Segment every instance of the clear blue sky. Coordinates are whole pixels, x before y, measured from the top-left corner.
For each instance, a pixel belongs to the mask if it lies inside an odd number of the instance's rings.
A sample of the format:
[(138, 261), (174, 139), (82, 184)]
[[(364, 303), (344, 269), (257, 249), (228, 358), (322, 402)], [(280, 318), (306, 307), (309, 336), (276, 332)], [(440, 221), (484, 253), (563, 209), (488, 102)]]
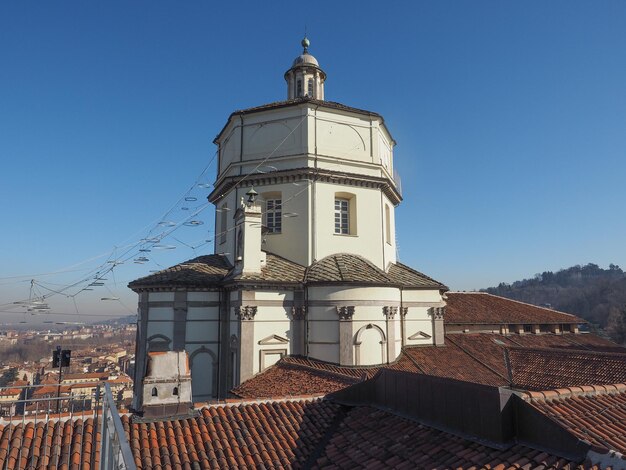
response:
[[(66, 2), (0, 2), (0, 193), (2, 208), (0, 247), (0, 305), (28, 297), (29, 275), (59, 270), (120, 247), (145, 235), (144, 229), (156, 221), (186, 193), (215, 153), (212, 141), (231, 111), (286, 98), (283, 74), (296, 55), (306, 25), (314, 54), (327, 74), (326, 98), (381, 113), (398, 143), (394, 157), (403, 179), (405, 200), (397, 211), (400, 260), (460, 290), (476, 289), (578, 264), (626, 265), (626, 1), (482, 2), (271, 2), (148, 1)], [(106, 286), (70, 299), (58, 295), (49, 301), (58, 312), (123, 314), (136, 309), (136, 297), (124, 285), (149, 271), (194, 257), (194, 250), (168, 238), (178, 249), (150, 253), (150, 263), (117, 265)], [(198, 216), (205, 225), (181, 228), (172, 235), (191, 246), (210, 238), (214, 216), (209, 208)], [(53, 289), (77, 279), (88, 271), (31, 277)], [(206, 198), (207, 190), (196, 186), (190, 194), (199, 201), (187, 204), (192, 211)], [(189, 215), (177, 205), (167, 219), (180, 220)], [(104, 257), (72, 268), (86, 270), (106, 261)], [(119, 296), (128, 308), (100, 297)], [(214, 181), (214, 164), (201, 181)], [(196, 249), (196, 254), (208, 253), (212, 244)], [(16, 321), (2, 306), (3, 320)]]

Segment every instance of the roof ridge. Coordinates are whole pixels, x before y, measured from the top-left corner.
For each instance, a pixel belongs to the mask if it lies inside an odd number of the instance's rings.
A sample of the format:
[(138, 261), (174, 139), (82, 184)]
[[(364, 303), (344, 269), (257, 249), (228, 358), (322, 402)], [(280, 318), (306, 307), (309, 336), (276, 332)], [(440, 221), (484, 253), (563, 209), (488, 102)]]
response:
[(503, 346), (510, 350), (513, 350), (529, 352), (549, 352), (553, 354), (559, 354), (570, 355), (581, 354), (601, 357), (626, 358), (626, 352), (600, 351), (584, 349), (566, 349), (554, 347), (526, 347), (519, 345), (521, 346)]
[(194, 409), (200, 411), (204, 409), (217, 408), (221, 408), (240, 405), (249, 405), (265, 403), (301, 402), (310, 401), (326, 401), (325, 394), (302, 394), (304, 395), (292, 396), (266, 397), (260, 398), (230, 398), (223, 400), (219, 400), (207, 402), (194, 403)]
[(580, 396), (598, 396), (610, 394), (617, 394), (626, 393), (626, 383), (618, 383), (614, 384), (573, 386), (541, 391), (530, 391), (516, 392), (526, 401), (550, 401), (570, 398)]

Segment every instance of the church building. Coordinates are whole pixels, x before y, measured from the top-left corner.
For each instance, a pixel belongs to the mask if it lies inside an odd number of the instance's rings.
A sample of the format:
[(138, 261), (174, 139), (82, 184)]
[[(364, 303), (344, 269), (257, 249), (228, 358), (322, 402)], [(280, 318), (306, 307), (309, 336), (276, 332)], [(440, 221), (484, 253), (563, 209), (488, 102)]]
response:
[(289, 355), (299, 355), (344, 366), (384, 365), (396, 360), (405, 345), (443, 345), (443, 321), (445, 285), (397, 261), (395, 209), (402, 201), (400, 181), (394, 166), (394, 141), (381, 115), (323, 99), (326, 74), (308, 50), (309, 40), (302, 40), (303, 51), (284, 74), (287, 100), (233, 112), (215, 139), (219, 154), (216, 181), (207, 199), (216, 206), (214, 253), (196, 258), (131, 282), (128, 286), (139, 294), (137, 361), (135, 383), (136, 409), (140, 409), (149, 353), (184, 350), (188, 356), (194, 402), (227, 397), (228, 391)]

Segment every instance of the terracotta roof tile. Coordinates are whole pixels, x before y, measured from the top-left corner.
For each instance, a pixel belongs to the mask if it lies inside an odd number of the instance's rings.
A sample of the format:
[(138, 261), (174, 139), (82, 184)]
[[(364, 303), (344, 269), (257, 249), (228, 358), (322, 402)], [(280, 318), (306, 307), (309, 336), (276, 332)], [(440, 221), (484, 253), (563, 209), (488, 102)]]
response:
[(381, 469), (390, 468), (403, 469), (424, 468), (456, 468), (460, 469), (483, 468), (514, 468), (545, 469), (562, 468), (568, 465), (576, 468), (578, 464), (520, 445), (515, 445), (508, 449), (495, 449), (448, 433), (442, 432), (399, 416), (374, 408), (365, 406), (353, 408), (341, 422), (313, 466), (318, 469), (361, 468)]
[(615, 353), (574, 350), (510, 348), (507, 352), (511, 366), (514, 387), (526, 390), (543, 390), (564, 387), (578, 386), (591, 384), (598, 385), (626, 382), (626, 353)]
[[(510, 385), (509, 372), (505, 358), (505, 349), (520, 349), (527, 346), (533, 357), (543, 354), (544, 349), (537, 349), (537, 345), (548, 346), (564, 351), (569, 351), (579, 358), (592, 357), (599, 361), (612, 355), (604, 356), (601, 352), (611, 347), (626, 353), (626, 349), (590, 334), (499, 335), (495, 334), (467, 333), (463, 334), (446, 334), (445, 347), (417, 346), (405, 347), (399, 359), (394, 363), (382, 366), (348, 367), (299, 356), (287, 356), (275, 365), (249, 379), (232, 391), (237, 396), (245, 398), (283, 397), (313, 394), (322, 395), (339, 390), (358, 381), (372, 377), (381, 367), (495, 386)], [(554, 364), (549, 361), (544, 364), (533, 363), (534, 370), (528, 370), (528, 376), (536, 376), (537, 384), (527, 383), (529, 379), (525, 379), (525, 369), (518, 367), (515, 377), (520, 388), (527, 387), (532, 390), (557, 386), (575, 386), (593, 381), (597, 383), (611, 383), (622, 381), (620, 368), (609, 368), (594, 375), (585, 368), (560, 367), (557, 360)], [(600, 382), (596, 380), (601, 374), (604, 379)]]
[(556, 391), (553, 395), (546, 392), (529, 394), (526, 398), (534, 408), (555, 421), (570, 432), (582, 439), (601, 449), (617, 451), (626, 454), (626, 394), (623, 390), (623, 384), (619, 384), (615, 389), (620, 388), (620, 392), (614, 391), (608, 392), (598, 391), (582, 393), (582, 389), (579, 393)]
[(373, 377), (381, 368), (386, 367), (396, 370), (419, 372), (411, 360), (405, 356), (401, 356), (396, 362), (383, 366), (343, 366), (300, 356), (286, 356), (276, 364), (249, 379), (231, 391), (235, 396), (252, 399), (257, 398), (268, 398), (293, 397), (307, 395), (325, 395), (336, 391), (363, 380)]
[(462, 324), (574, 324), (586, 323), (585, 321), (573, 315), (489, 294), (480, 292), (463, 293), (459, 292), (447, 292), (445, 320), (447, 323)]

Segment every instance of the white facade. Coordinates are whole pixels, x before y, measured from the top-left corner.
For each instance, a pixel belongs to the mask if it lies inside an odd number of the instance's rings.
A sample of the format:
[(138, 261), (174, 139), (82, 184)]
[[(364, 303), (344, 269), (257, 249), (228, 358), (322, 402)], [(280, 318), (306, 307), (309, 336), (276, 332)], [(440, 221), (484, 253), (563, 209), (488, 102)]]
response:
[[(216, 205), (214, 253), (130, 283), (140, 295), (137, 378), (143, 377), (141, 358), (148, 351), (185, 350), (189, 356), (194, 401), (227, 396), (228, 390), (276, 363), (283, 356), (296, 354), (347, 366), (381, 365), (395, 361), (405, 345), (443, 344), (443, 285), (397, 262), (395, 235), (395, 207), (401, 202), (400, 185), (394, 169), (393, 139), (379, 114), (322, 100), (325, 75), (303, 41), (304, 51), (285, 75), (289, 100), (233, 113), (215, 140), (219, 150), (218, 173), (209, 200)], [(307, 94), (309, 78), (313, 88)]]
[[(342, 251), (366, 257), (383, 270), (396, 260), (394, 209), (401, 199), (397, 182), (393, 177), (393, 141), (380, 116), (330, 108), (308, 100), (287, 107), (231, 116), (227, 124), (215, 141), (219, 147), (219, 167), (215, 190), (210, 197), (217, 207), (216, 220), (215, 253), (226, 253), (233, 262), (235, 242), (233, 211), (252, 184), (264, 199), (278, 198), (283, 201), (282, 231), (267, 236), (264, 248), (300, 264), (308, 265), (330, 254)], [(350, 225), (348, 234), (338, 235), (334, 229), (334, 203), (337, 198), (350, 200)], [(228, 183), (234, 183), (244, 178), (246, 183), (224, 190)]]

